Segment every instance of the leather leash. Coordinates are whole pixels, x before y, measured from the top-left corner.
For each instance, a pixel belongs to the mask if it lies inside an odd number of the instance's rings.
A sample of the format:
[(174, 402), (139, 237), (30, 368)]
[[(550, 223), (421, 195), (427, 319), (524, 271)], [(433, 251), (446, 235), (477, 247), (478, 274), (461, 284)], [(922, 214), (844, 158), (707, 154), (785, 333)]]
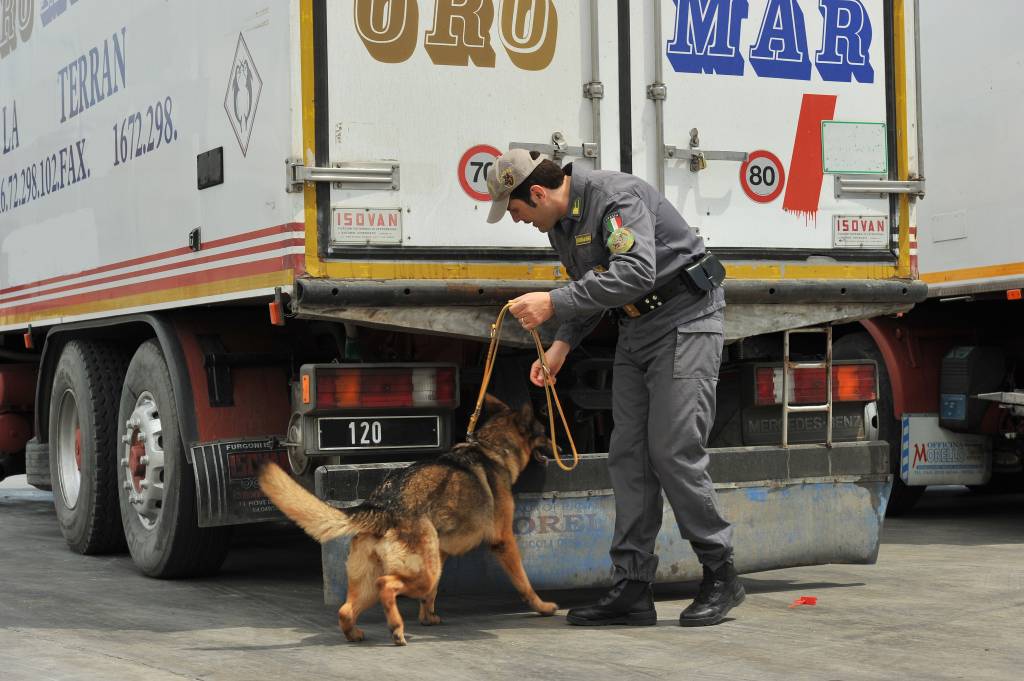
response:
[[(544, 385), (548, 411), (551, 448), (558, 466), (565, 471), (570, 472), (578, 465), (579, 456), (572, 437), (549, 370), (540, 338), (536, 330), (532, 328), (531, 333), (533, 337), (544, 376)], [(483, 379), (475, 409), (470, 418), (467, 433), (467, 440), (473, 440), (475, 428), (482, 411), (485, 394), (491, 378), (496, 360), (502, 323), (511, 303), (507, 303), (500, 311), (495, 322), (491, 325), (490, 336), (490, 345), (485, 363)], [(555, 440), (555, 429), (554, 412), (552, 408), (552, 399), (554, 400), (573, 454), (572, 466), (567, 466), (562, 462)]]

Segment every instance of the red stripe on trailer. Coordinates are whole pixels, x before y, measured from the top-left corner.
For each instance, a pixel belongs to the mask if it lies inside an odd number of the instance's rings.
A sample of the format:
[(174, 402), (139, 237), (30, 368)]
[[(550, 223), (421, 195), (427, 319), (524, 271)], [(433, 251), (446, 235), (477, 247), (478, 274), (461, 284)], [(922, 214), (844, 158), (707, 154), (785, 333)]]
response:
[(259, 245), (178, 262), (160, 265), (155, 267), (118, 274), (103, 278), (95, 279), (13, 297), (0, 301), (0, 306), (5, 306), (9, 303), (67, 291), (149, 275), (237, 257), (275, 251), (285, 247), (303, 246), (305, 242), (301, 237), (282, 241)]
[[(26, 283), (0, 290), (0, 294), (4, 294), (53, 283), (72, 280), (131, 266), (187, 254), (193, 251), (186, 246), (128, 260), (117, 262), (67, 275), (63, 275), (33, 282)], [(201, 246), (208, 249), (242, 242), (277, 234), (286, 234), (290, 232), (303, 234), (305, 227), (303, 223), (296, 223), (292, 222), (260, 229), (205, 242)]]
[(837, 97), (833, 95), (804, 94), (802, 100), (795, 137), (789, 172), (789, 178), (782, 207), (785, 211), (802, 215), (806, 221), (816, 220), (823, 178), (821, 122), (825, 120), (831, 120), (834, 115)]

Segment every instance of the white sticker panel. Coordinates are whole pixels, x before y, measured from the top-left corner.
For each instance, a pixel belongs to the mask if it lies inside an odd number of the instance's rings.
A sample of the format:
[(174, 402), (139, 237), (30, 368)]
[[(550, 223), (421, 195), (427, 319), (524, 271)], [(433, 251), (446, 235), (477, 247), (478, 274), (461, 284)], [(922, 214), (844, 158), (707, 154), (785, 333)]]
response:
[(982, 435), (958, 433), (939, 427), (938, 415), (905, 415), (902, 424), (903, 430), (900, 474), (903, 481), (911, 486), (961, 484), (966, 485), (987, 483), (991, 474), (991, 439)]
[(888, 167), (886, 133), (885, 123), (863, 123), (840, 121), (822, 121), (822, 161), (824, 174), (869, 174), (886, 175)]

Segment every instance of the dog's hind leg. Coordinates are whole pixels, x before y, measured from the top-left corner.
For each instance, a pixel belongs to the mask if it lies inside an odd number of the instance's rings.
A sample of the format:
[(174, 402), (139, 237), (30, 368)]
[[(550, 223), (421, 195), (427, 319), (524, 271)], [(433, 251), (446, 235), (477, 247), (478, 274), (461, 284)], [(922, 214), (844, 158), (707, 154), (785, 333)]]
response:
[(421, 624), (425, 626), (441, 624), (442, 620), (436, 613), (435, 603), (441, 574), (446, 556), (444, 552), (440, 552), (436, 574), (433, 578), (432, 583), (432, 588), (425, 598), (420, 601), (419, 620)]
[(359, 614), (371, 606), (378, 599), (374, 581), (378, 574), (379, 564), (371, 555), (369, 543), (357, 536), (351, 544), (349, 558), (347, 562), (348, 582), (346, 601), (338, 610), (339, 625), (347, 640), (355, 642), (364, 640), (364, 632), (355, 625)]
[(404, 634), (404, 622), (397, 606), (397, 596), (403, 592), (406, 586), (404, 581), (397, 575), (385, 575), (376, 580), (377, 591), (391, 632), (393, 641), (396, 645), (403, 646), (407, 644)]
[(535, 592), (524, 570), (520, 553), (513, 530), (514, 501), (510, 493), (496, 499), (496, 518), (495, 537), (491, 544), (490, 548), (509, 577), (513, 585), (527, 604), (536, 612), (545, 616), (553, 615), (557, 609), (557, 604), (543, 601)]

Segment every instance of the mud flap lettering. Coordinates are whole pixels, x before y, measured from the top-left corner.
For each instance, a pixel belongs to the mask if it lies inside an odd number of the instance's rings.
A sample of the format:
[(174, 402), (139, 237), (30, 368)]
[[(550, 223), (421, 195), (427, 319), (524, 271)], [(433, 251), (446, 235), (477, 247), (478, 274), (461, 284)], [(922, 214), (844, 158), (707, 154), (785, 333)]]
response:
[(268, 462), (273, 461), (287, 470), (289, 465), (286, 451), (278, 438), (259, 438), (205, 443), (192, 447), (190, 452), (195, 476), (198, 522), (201, 527), (241, 524), (279, 519), (284, 517), (260, 489), (256, 477), (261, 466)]

